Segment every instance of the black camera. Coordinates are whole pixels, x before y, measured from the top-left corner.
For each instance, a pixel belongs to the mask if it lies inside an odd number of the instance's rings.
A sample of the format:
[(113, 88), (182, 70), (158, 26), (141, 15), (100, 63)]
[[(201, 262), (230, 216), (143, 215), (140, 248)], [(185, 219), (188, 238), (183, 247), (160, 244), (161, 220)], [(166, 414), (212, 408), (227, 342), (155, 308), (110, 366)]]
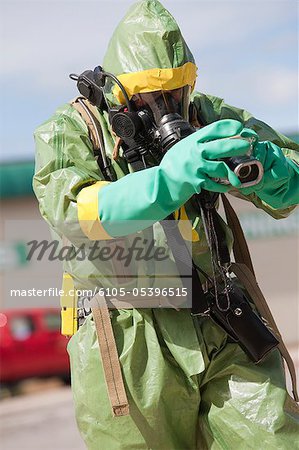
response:
[[(125, 143), (130, 143), (129, 148), (135, 145), (135, 149), (143, 154), (147, 153), (146, 147), (150, 146), (156, 150), (155, 153), (160, 149), (162, 155), (178, 142), (196, 131), (196, 129), (189, 122), (185, 120), (177, 113), (171, 113), (163, 116), (159, 123), (156, 126), (147, 110), (134, 112), (115, 112), (111, 121), (114, 132), (123, 139)], [(260, 182), (263, 175), (263, 167), (261, 163), (252, 156), (253, 146), (254, 143), (248, 138), (250, 144), (250, 149), (245, 156), (230, 158), (224, 158), (223, 160), (238, 177), (242, 184), (242, 187), (247, 187), (255, 185)], [(215, 181), (225, 185), (229, 184), (228, 179), (215, 179)], [(245, 139), (239, 135), (232, 138), (236, 138)]]

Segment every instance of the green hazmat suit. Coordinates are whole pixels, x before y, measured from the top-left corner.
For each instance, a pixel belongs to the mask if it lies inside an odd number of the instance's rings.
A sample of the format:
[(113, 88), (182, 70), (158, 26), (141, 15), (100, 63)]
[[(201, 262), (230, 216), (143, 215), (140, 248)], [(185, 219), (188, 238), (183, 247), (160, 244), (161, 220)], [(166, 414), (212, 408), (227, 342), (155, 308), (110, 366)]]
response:
[[(273, 350), (262, 363), (254, 365), (239, 346), (231, 341), (225, 332), (207, 317), (192, 317), (189, 310), (157, 309), (112, 309), (111, 318), (130, 408), (130, 416), (113, 418), (110, 406), (93, 318), (89, 316), (67, 345), (71, 362), (72, 384), (78, 427), (88, 449), (130, 450), (135, 449), (175, 450), (196, 449), (282, 449), (299, 448), (298, 408), (286, 391), (283, 365), (279, 353)], [(84, 191), (104, 179), (95, 159), (86, 123), (70, 103), (59, 108), (51, 118), (36, 130), (36, 170), (33, 184), (42, 215), (51, 227), (52, 232), (61, 238), (66, 237), (74, 248), (91, 243), (78, 222), (78, 197)], [(113, 35), (104, 62), (104, 67), (119, 77), (157, 68), (174, 70), (194, 61), (175, 21), (158, 1), (141, 1), (132, 7)], [(191, 98), (201, 124), (208, 125), (222, 119), (232, 119), (257, 132), (261, 141), (268, 141), (279, 147), (283, 158), (298, 161), (298, 145), (243, 110), (228, 105), (221, 99), (194, 91)], [(64, 270), (72, 276), (77, 289), (114, 286), (112, 279), (114, 268), (110, 261), (72, 259), (64, 262)], [(191, 201), (187, 200), (184, 205), (185, 211), (194, 228), (195, 237), (192, 246), (193, 260), (210, 274), (210, 257), (201, 221)], [(111, 157), (115, 140), (105, 111), (97, 110), (97, 116), (102, 128), (106, 153), (110, 158), (117, 178), (125, 180), (131, 169), (121, 155), (116, 161)], [(249, 201), (277, 219), (284, 218), (295, 208), (294, 203), (270, 205), (258, 192), (246, 192), (239, 189), (231, 192)], [(160, 244), (167, 248), (165, 236), (154, 226)], [(134, 79), (130, 87), (133, 92), (146, 87)], [(226, 225), (227, 242), (231, 246), (231, 233)], [(148, 268), (141, 265), (140, 272), (147, 273)]]

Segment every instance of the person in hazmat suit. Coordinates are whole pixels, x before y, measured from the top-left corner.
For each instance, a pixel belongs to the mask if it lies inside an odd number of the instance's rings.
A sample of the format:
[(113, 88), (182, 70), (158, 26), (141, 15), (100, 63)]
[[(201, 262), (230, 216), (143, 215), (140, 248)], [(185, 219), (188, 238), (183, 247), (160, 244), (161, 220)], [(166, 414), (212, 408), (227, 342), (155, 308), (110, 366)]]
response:
[[(94, 148), (86, 122), (73, 103), (60, 107), (53, 116), (36, 130), (36, 170), (33, 184), (42, 215), (56, 234), (69, 242), (74, 249), (93, 243), (115, 245), (123, 239), (128, 244), (132, 236), (155, 228), (158, 222), (178, 211), (192, 222), (192, 258), (205, 273), (211, 273), (209, 249), (200, 216), (191, 198), (202, 191), (234, 193), (277, 219), (287, 217), (298, 202), (299, 169), (298, 162), (298, 145), (242, 109), (229, 106), (221, 99), (195, 91), (196, 69), (194, 59), (173, 17), (157, 0), (145, 0), (134, 4), (114, 32), (103, 62), (103, 70), (113, 74), (120, 81), (136, 110), (146, 107), (156, 122), (167, 113), (178, 113), (196, 126), (197, 131), (182, 139), (166, 152), (159, 164), (150, 164), (140, 171), (133, 171), (120, 148), (117, 157), (112, 153), (116, 146), (116, 137), (112, 130), (107, 109), (94, 108), (93, 113), (101, 127), (103, 144), (115, 181), (107, 180), (94, 155)], [(208, 317), (191, 314), (189, 308), (111, 308), (109, 313), (125, 390), (130, 411), (112, 410), (104, 371), (105, 361), (100, 355), (94, 314), (89, 314), (68, 344), (71, 363), (73, 393), (78, 426), (88, 449), (157, 449), (298, 449), (298, 408), (286, 391), (283, 364), (279, 352), (275, 349), (256, 365), (238, 344), (231, 340), (227, 333)], [(64, 270), (72, 279), (77, 289), (111, 288), (116, 286), (113, 276), (115, 268), (111, 260), (73, 258), (64, 262)], [(247, 154), (250, 144), (248, 137), (254, 140), (254, 156), (263, 165), (263, 178), (252, 187), (241, 187), (239, 178), (222, 159)], [(115, 85), (106, 95), (124, 105), (122, 91)], [(168, 249), (166, 237), (161, 228), (158, 232), (159, 245)], [(231, 236), (228, 227), (221, 221), (229, 247)], [(149, 273), (145, 263), (141, 262), (137, 273)], [(220, 184), (217, 179), (229, 179), (228, 185)], [(130, 279), (121, 286), (132, 286)]]

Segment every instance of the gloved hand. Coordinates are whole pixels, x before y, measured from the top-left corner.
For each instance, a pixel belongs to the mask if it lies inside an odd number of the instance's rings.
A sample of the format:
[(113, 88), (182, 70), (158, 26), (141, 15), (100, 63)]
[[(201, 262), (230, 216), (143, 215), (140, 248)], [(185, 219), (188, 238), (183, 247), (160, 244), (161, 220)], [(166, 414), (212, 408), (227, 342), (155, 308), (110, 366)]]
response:
[(256, 134), (250, 130), (244, 129), (241, 123), (235, 120), (221, 120), (199, 130), (176, 144), (167, 152), (159, 166), (130, 174), (119, 180), (104, 186), (98, 193), (98, 212), (101, 223), (107, 233), (113, 237), (126, 235), (143, 229), (158, 221), (162, 220), (185, 203), (193, 194), (200, 193), (202, 189), (217, 192), (225, 192), (231, 188), (214, 182), (211, 178), (227, 178), (232, 186), (236, 188), (240, 186), (239, 180), (223, 161), (215, 161), (221, 158), (243, 155), (249, 150), (250, 145), (248, 141), (243, 139), (225, 139), (227, 138), (245, 133), (247, 137)]
[(242, 194), (247, 195), (254, 193), (269, 206), (275, 209), (284, 209), (290, 206), (295, 205), (299, 202), (299, 166), (289, 158), (285, 157), (279, 146), (267, 141), (262, 142), (257, 142), (254, 148), (253, 154), (262, 164), (264, 168), (264, 175), (261, 181), (255, 186), (239, 189)]

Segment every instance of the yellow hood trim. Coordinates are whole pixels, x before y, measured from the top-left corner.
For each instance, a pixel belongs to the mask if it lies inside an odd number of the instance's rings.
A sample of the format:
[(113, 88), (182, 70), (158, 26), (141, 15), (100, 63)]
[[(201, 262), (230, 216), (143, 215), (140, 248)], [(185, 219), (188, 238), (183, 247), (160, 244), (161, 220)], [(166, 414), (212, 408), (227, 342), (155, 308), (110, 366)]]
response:
[[(129, 97), (130, 100), (134, 94), (152, 92), (162, 90), (173, 90), (188, 85), (194, 88), (197, 75), (197, 67), (193, 62), (188, 62), (179, 68), (168, 68), (166, 69), (156, 68), (138, 72), (123, 74), (117, 77), (124, 86)], [(121, 104), (125, 103), (122, 92), (116, 84), (113, 90), (113, 94), (115, 97)]]

